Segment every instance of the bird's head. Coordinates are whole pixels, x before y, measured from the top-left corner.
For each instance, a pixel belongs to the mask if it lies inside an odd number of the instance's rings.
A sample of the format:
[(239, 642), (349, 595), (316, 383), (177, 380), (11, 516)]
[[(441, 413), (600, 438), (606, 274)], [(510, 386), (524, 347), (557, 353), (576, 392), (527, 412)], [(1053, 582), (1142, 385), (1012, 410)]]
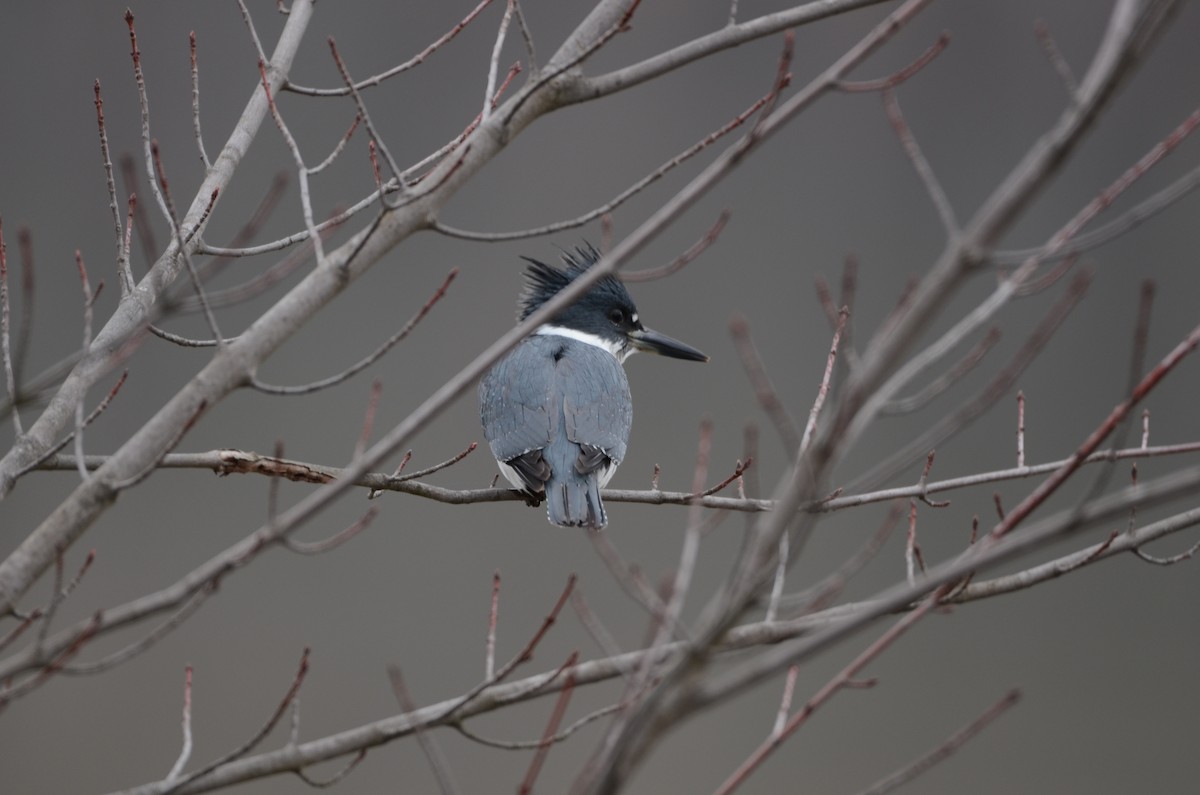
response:
[[(578, 300), (554, 316), (537, 332), (567, 336), (607, 349), (621, 361), (638, 350), (685, 360), (707, 362), (708, 356), (684, 343), (648, 328), (642, 323), (636, 307), (624, 284), (613, 275), (606, 275)], [(573, 281), (599, 260), (600, 254), (593, 246), (585, 243), (573, 252), (567, 251), (562, 254), (563, 268), (557, 268), (527, 257), (528, 267), (526, 271), (527, 286), (520, 299), (519, 319), (523, 320)]]

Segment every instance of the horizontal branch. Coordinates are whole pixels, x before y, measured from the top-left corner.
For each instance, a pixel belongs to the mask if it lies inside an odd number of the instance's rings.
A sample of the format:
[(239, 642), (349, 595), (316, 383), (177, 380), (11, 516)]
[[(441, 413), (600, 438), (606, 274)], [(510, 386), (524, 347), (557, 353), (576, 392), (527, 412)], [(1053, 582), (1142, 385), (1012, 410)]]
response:
[[(219, 449), (198, 453), (175, 453), (166, 455), (158, 466), (173, 469), (208, 469), (219, 475), (256, 474), (302, 482), (321, 484), (341, 479), (343, 469), (233, 449)], [(842, 495), (820, 501), (810, 508), (820, 512), (829, 512), (897, 499), (916, 498), (975, 486), (1022, 479), (1050, 473), (1066, 464), (1070, 459), (1054, 461), (851, 495)], [(382, 473), (367, 473), (356, 478), (353, 484), (374, 491), (395, 491), (449, 504), (468, 504), (526, 500), (518, 492), (507, 488), (451, 489), (414, 480), (408, 475), (395, 476)], [(601, 495), (606, 501), (656, 505), (691, 505), (696, 503), (706, 508), (747, 512), (771, 511), (775, 501), (768, 499), (738, 498), (659, 490), (603, 489)], [(1181, 455), (1200, 451), (1200, 441), (1187, 443), (1097, 451), (1084, 460), (1087, 464)], [(75, 455), (54, 455), (37, 466), (40, 470), (77, 471), (78, 463)], [(87, 455), (82, 462), (89, 471), (97, 469), (109, 459), (104, 455)]]

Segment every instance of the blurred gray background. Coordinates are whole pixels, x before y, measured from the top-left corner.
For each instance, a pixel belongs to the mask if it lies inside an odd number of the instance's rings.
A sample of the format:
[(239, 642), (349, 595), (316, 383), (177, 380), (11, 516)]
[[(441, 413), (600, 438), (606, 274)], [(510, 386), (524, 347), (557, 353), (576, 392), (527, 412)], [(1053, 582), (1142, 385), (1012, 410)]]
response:
[[(194, 767), (240, 744), (260, 727), (290, 683), (303, 646), (312, 646), (311, 671), (301, 693), (303, 741), (397, 713), (384, 665), (399, 663), (419, 704), (461, 694), (480, 680), (492, 572), (502, 572), (498, 657), (517, 653), (574, 571), (591, 607), (626, 650), (641, 642), (646, 616), (623, 595), (582, 535), (549, 527), (542, 511), (511, 503), (453, 507), (388, 493), (370, 530), (335, 552), (310, 559), (275, 550), (229, 578), (196, 616), (147, 653), (99, 678), (62, 677), (0, 714), (0, 789), (12, 793), (103, 792), (162, 778), (177, 756), (184, 665), (194, 665)], [(743, 792), (853, 792), (925, 752), (1017, 684), (1026, 699), (978, 739), (909, 788), (914, 792), (1194, 792), (1199, 709), (1196, 563), (1160, 569), (1123, 556), (1032, 590), (929, 617), (867, 671), (878, 686), (840, 694), (748, 780)], [(657, 462), (663, 489), (688, 489), (700, 418), (712, 418), (714, 469), (727, 473), (740, 455), (746, 422), (763, 427), (757, 474), (767, 490), (782, 473), (783, 454), (744, 377), (727, 331), (731, 315), (746, 315), (777, 387), (798, 417), (808, 413), (830, 334), (811, 287), (817, 273), (836, 283), (847, 253), (861, 262), (856, 337), (865, 344), (911, 275), (924, 272), (943, 246), (942, 228), (873, 93), (824, 97), (649, 247), (633, 267), (661, 265), (702, 235), (723, 207), (733, 219), (710, 252), (671, 279), (632, 286), (644, 321), (711, 354), (709, 366), (635, 356), (628, 366), (637, 412), (630, 452), (612, 486), (645, 489)], [(18, 269), (17, 227), (31, 230), (38, 290), (28, 372), (34, 373), (77, 348), (81, 330), (75, 248), (105, 285), (96, 316), (106, 319), (118, 297), (107, 197), (96, 139), (91, 83), (100, 78), (113, 153), (140, 154), (139, 117), (121, 3), (10, 1), (0, 33), (0, 205), (11, 270)], [(292, 399), (237, 392), (215, 409), (179, 445), (181, 452), (231, 447), (268, 453), (279, 438), (290, 458), (341, 466), (355, 447), (372, 378), (384, 383), (375, 436), (391, 427), (512, 323), (523, 254), (553, 261), (559, 248), (602, 237), (597, 226), (514, 243), (476, 244), (424, 233), (407, 240), (267, 362), (260, 377), (289, 385), (327, 376), (363, 356), (413, 314), (453, 266), (462, 269), (448, 296), (407, 341), (368, 371), (332, 390)], [(936, 3), (855, 74), (866, 79), (900, 67), (949, 30), (950, 48), (897, 94), (911, 126), (964, 220), (1061, 112), (1068, 96), (1033, 35), (1043, 18), (1078, 76), (1085, 71), (1106, 24), (1108, 2)], [(734, 116), (770, 87), (782, 40), (778, 35), (698, 62), (647, 85), (539, 120), (453, 199), (442, 220), (468, 229), (528, 228), (586, 212)], [(1097, 275), (1087, 298), (1019, 383), (1027, 396), (1028, 461), (1064, 458), (1122, 397), (1140, 280), (1159, 283), (1149, 351), (1155, 362), (1198, 322), (1195, 195), (1087, 258)], [(164, 586), (257, 527), (266, 516), (266, 480), (164, 470), (118, 502), (67, 556), (69, 571), (93, 548), (97, 562), (61, 612), (60, 625)], [(256, 57), (234, 3), (134, 3), (156, 137), (181, 206), (203, 177), (191, 130), (187, 32), (197, 32), (205, 143), (215, 156), (258, 79)], [(1200, 11), (1188, 5), (1059, 177), (1005, 242), (1012, 247), (1036, 246), (1184, 118), (1200, 100)], [(400, 162), (412, 162), (458, 133), (479, 109), (502, 3), (419, 68), (365, 94), (374, 120)], [(408, 59), (467, 12), (470, 2), (320, 3), (291, 77), (301, 85), (339, 85), (324, 38), (332, 35), (358, 78)], [(771, 730), (782, 680), (694, 718), (662, 744), (631, 782), (630, 792), (708, 792)], [(152, 339), (136, 353), (124, 391), (86, 436), (88, 452), (111, 452), (209, 357)], [(920, 414), (878, 423), (837, 473), (850, 481), (985, 384), (1062, 291), (1060, 286), (1002, 312), (1003, 340), (978, 372)], [(291, 158), (268, 120), (212, 219), (206, 241), (224, 245), (280, 170), (289, 172), (289, 191), (259, 241), (302, 228)], [(643, 2), (631, 28), (587, 64), (592, 74), (616, 68), (724, 25), (727, 2)], [(653, 579), (674, 567), (687, 511), (610, 503), (610, 540)], [(1015, 400), (1010, 398), (938, 452), (934, 478), (1013, 465)], [(445, 729), (436, 734), (465, 792), (512, 791), (521, 779), (530, 753), (488, 749)], [(874, 531), (887, 509), (877, 505), (823, 522), (788, 583), (799, 590), (836, 566)], [(338, 792), (432, 791), (436, 783), (413, 740), (374, 749)], [(888, 3), (797, 30), (794, 85), (804, 85), (892, 8)], [(1149, 399), (1154, 444), (1200, 439), (1200, 366), (1189, 360)], [(7, 553), (78, 481), (72, 472), (29, 474), (0, 509), (0, 552)], [(929, 560), (952, 556), (965, 545), (972, 514), (993, 518), (992, 486), (951, 495), (951, 508), (921, 511), (920, 539)], [(349, 100), (282, 96), (280, 106), (312, 162), (337, 142), (355, 113)], [(415, 440), (411, 468), (430, 465), (482, 439), (472, 393)], [(361, 198), (373, 185), (361, 132), (336, 168), (312, 181), (318, 214)], [(733, 516), (704, 541), (689, 616), (719, 584), (741, 541), (742, 519)], [(531, 0), (523, 5), (544, 61), (585, 14), (588, 4)], [(601, 736), (601, 721), (551, 751), (538, 791), (564, 791)], [(473, 720), (477, 731), (505, 740), (538, 738), (553, 702), (546, 699)], [(555, 667), (571, 652), (603, 654), (569, 612), (548, 637), (524, 675)], [(615, 235), (627, 234), (698, 171), (694, 164), (679, 169), (614, 213)], [(1110, 210), (1126, 209), (1197, 164), (1200, 147), (1189, 141)], [(844, 597), (861, 598), (905, 575), (900, 532)], [(801, 669), (796, 702), (806, 699), (875, 634), (867, 633)], [(432, 480), (458, 489), (487, 486), (495, 469), (485, 448)], [(300, 538), (324, 538), (366, 510), (360, 491), (308, 525)], [(933, 330), (938, 333), (994, 287), (992, 274), (980, 274)], [(614, 699), (617, 683), (576, 691), (568, 720)], [(220, 316), (227, 332), (244, 326), (284, 288)], [(283, 24), (271, 2), (251, 7), (268, 51)], [(296, 792), (302, 783), (285, 776), (244, 785), (244, 793)], [(233, 262), (216, 284), (236, 284), (271, 261)], [(204, 335), (203, 323), (191, 316), (166, 323), (177, 333)], [(91, 659), (139, 635), (97, 641), (82, 657)], [(1142, 479), (1169, 471), (1178, 459), (1142, 462)], [(742, 20), (788, 4), (741, 2)], [(1010, 507), (1034, 484), (998, 486)], [(1166, 555), (1196, 541), (1194, 531), (1162, 543)], [(1106, 536), (1108, 528), (1042, 555), (1060, 554)], [(525, 57), (514, 30), (500, 63)], [(311, 489), (284, 483), (285, 506)], [(286, 743), (286, 727), (267, 738), (263, 751)], [(918, 463), (894, 482), (916, 481)]]

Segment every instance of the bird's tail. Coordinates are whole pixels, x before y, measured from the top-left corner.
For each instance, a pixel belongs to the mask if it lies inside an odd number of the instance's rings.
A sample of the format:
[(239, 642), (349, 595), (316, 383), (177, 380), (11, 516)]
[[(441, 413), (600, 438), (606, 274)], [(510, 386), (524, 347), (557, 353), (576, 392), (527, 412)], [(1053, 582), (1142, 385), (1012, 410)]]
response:
[(583, 527), (599, 530), (607, 524), (607, 517), (600, 497), (598, 479), (595, 473), (580, 475), (572, 471), (567, 478), (553, 478), (546, 485), (546, 497), (548, 518), (551, 523), (561, 527)]

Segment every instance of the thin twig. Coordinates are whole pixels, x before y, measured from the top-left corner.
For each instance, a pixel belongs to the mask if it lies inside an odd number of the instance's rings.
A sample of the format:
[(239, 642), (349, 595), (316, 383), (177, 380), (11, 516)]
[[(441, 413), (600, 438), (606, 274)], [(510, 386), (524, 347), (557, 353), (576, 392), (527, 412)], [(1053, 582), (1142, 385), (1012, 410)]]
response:
[(207, 170), (211, 164), (204, 145), (201, 124), (199, 98), (199, 86), (196, 35), (194, 30), (189, 33), (190, 60), (192, 89), (192, 111), (194, 134), (201, 160)]
[(458, 268), (453, 268), (435, 292), (408, 322), (373, 352), (358, 362), (341, 372), (323, 379), (296, 386), (280, 386), (268, 384), (255, 377), (250, 380), (250, 385), (255, 389), (269, 394), (282, 395), (304, 395), (339, 384), (371, 365), (409, 335), (434, 306), (446, 293), (451, 283), (458, 274)]
[[(492, 0), (481, 0), (476, 7), (448, 31), (411, 59), (386, 71), (353, 84), (353, 90), (360, 90), (377, 85), (389, 78), (420, 65), (427, 57), (456, 36), (488, 6)], [(351, 93), (351, 88), (346, 86), (323, 89), (306, 87), (289, 82), (285, 87), (288, 91), (315, 96), (344, 96)]]
[(933, 750), (902, 769), (884, 778), (860, 793), (860, 795), (884, 795), (911, 781), (950, 756), (1020, 700), (1021, 694), (1020, 689), (1013, 689), (971, 722), (949, 737)]
[(165, 780), (169, 782), (180, 776), (192, 753), (193, 743), (191, 719), (193, 666), (187, 665), (185, 669), (185, 675), (184, 694), (182, 712), (182, 745), (180, 753), (171, 769), (168, 773)]
[[(417, 741), (422, 750), (438, 784), (439, 791), (444, 795), (452, 795), (458, 791), (451, 769), (439, 746), (429, 732), (425, 731), (418, 725), (415, 732)], [(413, 713), (417, 707), (408, 690), (400, 667), (394, 663), (387, 665), (387, 671), (394, 695), (406, 715)]]

